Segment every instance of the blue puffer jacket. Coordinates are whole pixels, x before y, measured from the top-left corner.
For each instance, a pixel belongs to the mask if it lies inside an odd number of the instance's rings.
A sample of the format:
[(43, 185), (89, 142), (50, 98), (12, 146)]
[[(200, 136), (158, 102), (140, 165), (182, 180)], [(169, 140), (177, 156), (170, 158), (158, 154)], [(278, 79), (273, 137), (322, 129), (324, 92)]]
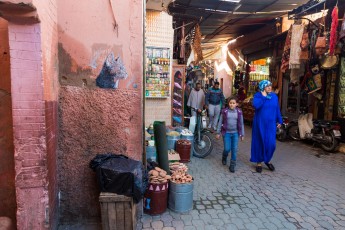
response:
[(214, 89), (212, 86), (212, 89), (211, 87), (206, 95), (205, 102), (207, 106), (210, 104), (215, 105), (219, 105), (221, 102), (223, 106), (225, 102), (224, 96), (221, 90), (222, 89)]

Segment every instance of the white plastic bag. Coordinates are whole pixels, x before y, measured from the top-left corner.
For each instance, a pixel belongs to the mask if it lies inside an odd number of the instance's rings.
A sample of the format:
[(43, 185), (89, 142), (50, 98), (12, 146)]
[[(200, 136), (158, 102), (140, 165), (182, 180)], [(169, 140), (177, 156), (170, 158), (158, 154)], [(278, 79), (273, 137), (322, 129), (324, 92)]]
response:
[(194, 133), (196, 124), (196, 116), (192, 116), (191, 118), (190, 116), (189, 130), (193, 133)]

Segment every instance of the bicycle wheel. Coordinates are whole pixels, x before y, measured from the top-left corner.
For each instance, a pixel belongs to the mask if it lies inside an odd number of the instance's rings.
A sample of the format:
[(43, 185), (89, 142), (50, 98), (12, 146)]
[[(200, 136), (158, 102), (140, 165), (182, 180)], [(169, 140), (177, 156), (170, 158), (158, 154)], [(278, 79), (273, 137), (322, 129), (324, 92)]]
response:
[(201, 133), (200, 136), (200, 141), (199, 143), (197, 135), (194, 139), (193, 152), (194, 157), (203, 158), (209, 155), (211, 152), (213, 148), (213, 142), (210, 136), (210, 134), (206, 133)]

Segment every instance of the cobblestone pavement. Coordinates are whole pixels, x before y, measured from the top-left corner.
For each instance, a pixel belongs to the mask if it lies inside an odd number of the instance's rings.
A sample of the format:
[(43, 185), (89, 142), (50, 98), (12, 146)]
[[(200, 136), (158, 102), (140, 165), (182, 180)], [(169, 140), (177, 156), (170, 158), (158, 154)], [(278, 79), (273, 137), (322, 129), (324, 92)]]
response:
[(193, 229), (197, 230), (208, 229), (315, 229), (345, 229), (345, 155), (340, 153), (334, 154), (326, 154), (318, 148), (299, 142), (277, 142), (277, 149), (273, 161), (277, 171), (271, 172), (265, 168), (261, 174), (255, 173), (255, 165), (249, 162), (251, 136), (250, 138), (251, 129), (246, 126), (246, 139), (239, 144), (238, 160), (235, 174), (229, 172), (228, 167), (221, 164), (222, 140), (215, 140), (215, 147), (212, 153), (204, 159), (193, 158), (189, 165), (190, 173), (194, 178), (193, 210), (183, 214), (176, 213), (168, 209), (165, 213), (155, 216), (143, 215), (136, 229)]

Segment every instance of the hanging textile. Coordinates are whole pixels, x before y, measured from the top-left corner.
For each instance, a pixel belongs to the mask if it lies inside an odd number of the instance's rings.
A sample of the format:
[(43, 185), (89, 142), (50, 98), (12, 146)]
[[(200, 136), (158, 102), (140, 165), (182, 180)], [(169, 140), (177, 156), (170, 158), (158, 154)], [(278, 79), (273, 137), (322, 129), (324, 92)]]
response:
[(334, 55), (335, 45), (336, 47), (337, 41), (337, 36), (338, 18), (338, 8), (339, 7), (335, 6), (332, 12), (332, 21), (330, 33), (330, 40), (329, 49), (329, 53), (331, 56)]
[(304, 76), (305, 72), (305, 61), (301, 61), (299, 67), (300, 68), (291, 69), (290, 76), (290, 82), (294, 83), (298, 83), (299, 82), (299, 78), (302, 76)]
[(309, 58), (309, 34), (307, 30), (303, 33), (301, 43), (300, 42), (301, 51), (300, 56), (300, 60), (308, 60)]
[(300, 45), (302, 38), (304, 30), (304, 25), (293, 25), (292, 28), (291, 44), (290, 55), (289, 68), (292, 69), (299, 69), (300, 67), (300, 59), (301, 49)]
[(284, 50), (282, 55), (281, 68), (282, 73), (286, 73), (284, 72), (288, 69), (289, 63), (290, 53), (291, 39), (292, 25), (288, 31), (285, 42), (284, 46)]

